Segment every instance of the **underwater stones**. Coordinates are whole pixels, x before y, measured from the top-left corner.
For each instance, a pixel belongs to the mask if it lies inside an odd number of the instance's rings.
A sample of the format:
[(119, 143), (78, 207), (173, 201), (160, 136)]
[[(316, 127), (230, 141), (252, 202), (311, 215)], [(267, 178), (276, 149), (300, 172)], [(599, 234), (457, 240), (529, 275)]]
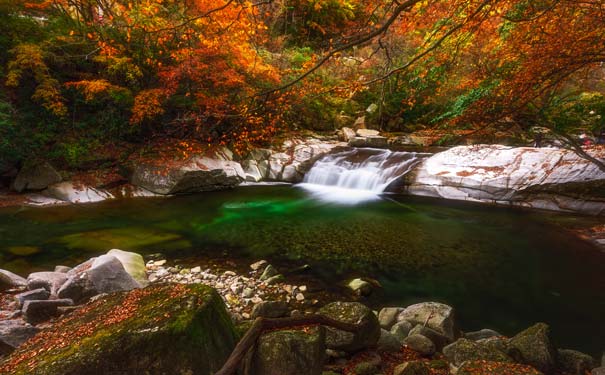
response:
[(116, 257), (124, 267), (127, 273), (131, 275), (140, 285), (144, 287), (148, 284), (146, 273), (146, 268), (145, 263), (143, 257), (139, 254), (133, 252), (129, 252), (118, 249), (112, 249), (106, 255), (111, 255)]
[(397, 322), (397, 318), (399, 314), (403, 309), (398, 307), (385, 307), (380, 310), (378, 316), (379, 321), (381, 328), (389, 330)]
[(68, 277), (65, 273), (55, 272), (36, 272), (29, 275), (27, 279), (27, 285), (29, 290), (33, 290), (43, 288), (49, 291), (51, 295), (56, 295), (61, 286), (67, 281)]
[(259, 339), (250, 364), (250, 375), (275, 375), (294, 374), (317, 375), (321, 375), (325, 356), (325, 329), (321, 325), (304, 330), (282, 330), (263, 334)]
[(575, 350), (559, 349), (557, 352), (557, 368), (567, 374), (572, 375), (584, 375), (594, 368), (596, 365), (596, 361), (590, 356)]
[(236, 338), (234, 327), (221, 299), (213, 289), (202, 285), (185, 285), (166, 284), (156, 285), (126, 293), (118, 293), (107, 295), (59, 320), (50, 328), (40, 333), (34, 339), (27, 342), (0, 364), (0, 373), (8, 375), (25, 374), (97, 375), (113, 373), (139, 374), (143, 368), (146, 374), (191, 374), (210, 375), (219, 370), (235, 346)]
[(255, 305), (252, 310), (251, 315), (252, 319), (259, 317), (270, 318), (275, 318), (284, 317), (288, 315), (289, 310), (288, 303), (281, 301), (265, 301)]
[(515, 349), (519, 353), (521, 362), (531, 366), (547, 374), (551, 373), (554, 370), (556, 361), (556, 352), (550, 337), (550, 330), (549, 326), (543, 323), (538, 323), (519, 333), (510, 339), (509, 343), (511, 348)]
[(73, 305), (73, 301), (70, 299), (58, 299), (54, 300), (29, 300), (24, 303), (22, 310), (24, 319), (31, 324), (37, 324), (48, 320), (51, 318), (59, 315), (57, 308), (61, 306), (69, 306)]
[(398, 321), (406, 320), (413, 324), (419, 324), (426, 326), (435, 330), (446, 336), (450, 341), (454, 341), (457, 335), (458, 334), (454, 317), (454, 309), (450, 306), (441, 303), (433, 302), (425, 302), (409, 306), (400, 313), (398, 317)]
[(3, 291), (16, 288), (23, 288), (27, 286), (27, 280), (24, 278), (18, 275), (6, 270), (0, 269), (0, 291)]
[(340, 321), (353, 324), (357, 324), (361, 327), (356, 333), (347, 332), (328, 327), (327, 329), (326, 338), (327, 347), (331, 349), (353, 352), (368, 347), (376, 345), (380, 337), (381, 332), (377, 317), (369, 308), (362, 304), (355, 302), (335, 302), (324, 306), (317, 312), (331, 318)]
[(481, 360), (500, 362), (512, 362), (512, 359), (504, 353), (494, 348), (463, 338), (443, 348), (443, 353), (448, 360), (456, 366), (459, 366), (466, 361)]
[(350, 289), (357, 294), (361, 296), (366, 296), (372, 293), (372, 285), (368, 282), (364, 280), (358, 278), (350, 281), (347, 285), (349, 289)]
[(429, 356), (433, 355), (436, 351), (435, 344), (431, 340), (424, 336), (419, 334), (411, 334), (403, 340), (403, 344), (407, 346), (411, 349), (415, 351), (424, 356)]
[(55, 183), (61, 182), (62, 178), (56, 170), (47, 162), (40, 162), (36, 163), (28, 162), (24, 166), (17, 175), (13, 184), (14, 191), (20, 192), (27, 190), (42, 190)]

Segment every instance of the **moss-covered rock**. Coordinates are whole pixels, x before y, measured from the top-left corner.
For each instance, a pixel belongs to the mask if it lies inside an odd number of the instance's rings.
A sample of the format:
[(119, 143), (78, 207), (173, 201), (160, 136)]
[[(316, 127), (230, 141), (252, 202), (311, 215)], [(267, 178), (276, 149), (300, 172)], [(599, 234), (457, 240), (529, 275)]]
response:
[(236, 336), (232, 322), (219, 295), (213, 289), (203, 285), (162, 284), (126, 293), (118, 293), (107, 296), (86, 305), (58, 322), (51, 328), (40, 333), (0, 364), (0, 373), (5, 374), (73, 375), (82, 374), (94, 375), (124, 373), (159, 374), (210, 374), (216, 372), (223, 364), (235, 346)]
[(550, 337), (550, 329), (548, 325), (544, 323), (538, 323), (521, 332), (513, 337), (509, 342), (510, 347), (519, 353), (520, 358), (520, 362), (530, 365), (539, 370), (547, 374), (552, 373), (555, 367), (556, 359), (556, 351), (554, 346)]
[(530, 366), (518, 364), (498, 362), (493, 362), (480, 360), (478, 361), (467, 361), (458, 369), (457, 375), (543, 375), (542, 373)]
[(333, 302), (319, 309), (319, 313), (336, 320), (347, 323), (354, 324), (358, 324), (360, 328), (356, 333), (347, 332), (332, 328), (327, 328), (326, 340), (327, 348), (352, 352), (376, 345), (380, 337), (381, 331), (378, 319), (374, 313), (367, 307), (362, 304), (355, 302)]
[(448, 360), (457, 366), (460, 366), (463, 362), (471, 360), (486, 360), (500, 362), (514, 362), (507, 354), (492, 347), (463, 338), (462, 338), (447, 346), (442, 350)]

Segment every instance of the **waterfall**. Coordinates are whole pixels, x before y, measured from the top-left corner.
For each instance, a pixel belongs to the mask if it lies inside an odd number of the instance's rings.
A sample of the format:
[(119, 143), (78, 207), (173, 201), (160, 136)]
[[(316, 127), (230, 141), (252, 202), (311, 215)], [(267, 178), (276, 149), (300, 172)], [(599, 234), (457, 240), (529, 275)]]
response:
[(405, 175), (428, 154), (411, 152), (396, 152), (380, 149), (356, 148), (328, 155), (317, 161), (306, 175), (303, 182), (299, 186), (310, 192), (316, 197), (322, 200), (353, 204), (368, 200), (379, 199), (379, 195), (384, 192), (387, 187), (397, 179)]

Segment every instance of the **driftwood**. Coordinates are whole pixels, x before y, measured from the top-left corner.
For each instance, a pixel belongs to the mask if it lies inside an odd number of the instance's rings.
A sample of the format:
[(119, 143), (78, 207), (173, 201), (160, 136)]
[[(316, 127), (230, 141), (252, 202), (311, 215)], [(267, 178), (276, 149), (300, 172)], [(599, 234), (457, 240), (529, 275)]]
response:
[(264, 318), (260, 317), (255, 319), (254, 323), (239, 342), (224, 365), (215, 375), (234, 375), (248, 351), (253, 347), (258, 339), (264, 331), (312, 325), (320, 325), (327, 326), (348, 332), (355, 333), (363, 326), (363, 323), (354, 324), (338, 321), (322, 315), (308, 315), (301, 317), (279, 318)]

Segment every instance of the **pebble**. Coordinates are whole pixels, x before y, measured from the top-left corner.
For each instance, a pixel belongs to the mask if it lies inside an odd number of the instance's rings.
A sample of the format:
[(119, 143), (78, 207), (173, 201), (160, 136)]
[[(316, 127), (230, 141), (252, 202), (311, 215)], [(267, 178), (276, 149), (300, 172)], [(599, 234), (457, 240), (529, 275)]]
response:
[(295, 298), (296, 298), (296, 300), (300, 302), (301, 301), (305, 300), (305, 296), (301, 293), (298, 293)]

